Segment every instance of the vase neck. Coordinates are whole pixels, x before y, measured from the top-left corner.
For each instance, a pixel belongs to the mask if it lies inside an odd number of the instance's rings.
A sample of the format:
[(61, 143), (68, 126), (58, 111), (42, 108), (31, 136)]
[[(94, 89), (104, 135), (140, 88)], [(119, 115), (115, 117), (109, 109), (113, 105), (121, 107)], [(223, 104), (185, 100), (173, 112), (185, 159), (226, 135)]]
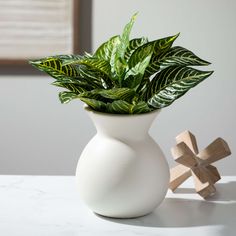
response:
[(122, 140), (139, 140), (145, 138), (155, 117), (159, 114), (160, 110), (143, 114), (135, 115), (128, 115), (112, 114), (95, 112), (91, 110), (85, 109), (89, 111), (88, 113), (94, 124), (99, 135), (104, 135)]

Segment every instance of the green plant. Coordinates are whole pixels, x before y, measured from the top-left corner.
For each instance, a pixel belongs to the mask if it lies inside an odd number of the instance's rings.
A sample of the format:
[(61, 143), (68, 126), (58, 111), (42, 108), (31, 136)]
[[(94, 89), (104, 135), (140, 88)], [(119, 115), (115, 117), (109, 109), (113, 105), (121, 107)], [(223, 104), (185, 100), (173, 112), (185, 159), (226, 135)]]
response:
[(210, 64), (210, 63), (198, 57), (190, 51), (180, 46), (171, 46), (179, 34), (172, 36), (155, 40), (149, 42), (147, 38), (137, 38), (129, 40), (130, 32), (136, 17), (136, 13), (125, 27), (122, 34), (113, 37), (99, 47), (93, 55), (86, 53), (82, 56), (78, 55), (60, 55), (48, 57), (37, 60), (29, 61), (32, 65), (45, 72), (57, 80), (51, 84), (62, 87), (68, 91), (59, 92), (59, 98), (62, 103), (67, 103), (73, 99), (79, 98), (94, 110), (109, 113), (119, 113), (128, 114), (143, 113), (162, 108), (167, 106), (183, 95), (190, 89), (211, 75), (214, 71), (201, 71), (189, 66), (205, 66)]

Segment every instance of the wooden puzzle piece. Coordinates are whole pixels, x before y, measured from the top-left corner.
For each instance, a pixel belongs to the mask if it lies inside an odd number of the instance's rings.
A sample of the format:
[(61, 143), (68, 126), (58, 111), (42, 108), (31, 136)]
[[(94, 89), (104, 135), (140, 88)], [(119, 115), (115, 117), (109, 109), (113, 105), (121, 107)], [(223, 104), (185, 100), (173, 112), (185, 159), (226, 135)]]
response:
[(216, 167), (210, 164), (231, 154), (231, 152), (228, 145), (222, 138), (218, 138), (209, 145), (203, 150), (199, 152), (195, 136), (189, 131), (185, 131), (176, 137), (177, 145), (170, 150), (175, 161), (179, 163), (177, 166), (173, 167), (170, 171), (170, 179), (169, 188), (173, 191), (187, 179), (192, 175), (194, 180), (196, 192), (204, 198), (213, 195), (216, 191), (214, 184), (220, 179), (220, 175)]

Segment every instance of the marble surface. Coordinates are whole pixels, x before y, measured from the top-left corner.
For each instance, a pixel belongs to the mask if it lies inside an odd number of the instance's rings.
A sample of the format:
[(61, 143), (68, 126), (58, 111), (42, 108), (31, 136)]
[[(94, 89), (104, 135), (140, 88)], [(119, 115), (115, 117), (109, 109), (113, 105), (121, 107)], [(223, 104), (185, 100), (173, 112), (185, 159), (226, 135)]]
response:
[(232, 236), (236, 234), (236, 177), (224, 177), (216, 186), (218, 191), (216, 195), (206, 201), (194, 193), (192, 180), (190, 180), (178, 189), (175, 194), (168, 192), (165, 200), (159, 208), (149, 215), (135, 219), (126, 219), (126, 220), (106, 218), (95, 214), (88, 209), (80, 200), (75, 187), (75, 178), (71, 176), (0, 176), (0, 235), (5, 236), (97, 236), (110, 236), (114, 235), (129, 236), (141, 235), (148, 236), (183, 236), (188, 235), (195, 236), (218, 236), (222, 235)]

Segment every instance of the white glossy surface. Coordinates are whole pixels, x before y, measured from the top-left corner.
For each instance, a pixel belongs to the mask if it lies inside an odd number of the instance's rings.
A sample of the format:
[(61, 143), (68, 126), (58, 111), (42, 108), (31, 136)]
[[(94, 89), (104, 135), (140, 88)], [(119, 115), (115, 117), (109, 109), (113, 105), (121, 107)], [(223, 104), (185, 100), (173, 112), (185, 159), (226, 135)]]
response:
[(231, 236), (235, 235), (236, 229), (236, 177), (224, 177), (217, 185), (217, 194), (212, 198), (207, 201), (202, 200), (199, 196), (192, 192), (192, 182), (188, 181), (185, 185), (178, 189), (176, 194), (169, 193), (161, 206), (151, 214), (141, 218), (121, 220), (101, 217), (94, 214), (80, 201), (75, 186), (75, 177), (55, 176), (56, 177), (40, 176), (0, 176), (0, 236), (7, 236), (92, 236), (96, 235), (103, 236), (109, 236), (113, 235), (128, 236), (142, 235), (147, 236), (183, 236), (188, 235), (195, 236), (219, 236), (224, 235)]

